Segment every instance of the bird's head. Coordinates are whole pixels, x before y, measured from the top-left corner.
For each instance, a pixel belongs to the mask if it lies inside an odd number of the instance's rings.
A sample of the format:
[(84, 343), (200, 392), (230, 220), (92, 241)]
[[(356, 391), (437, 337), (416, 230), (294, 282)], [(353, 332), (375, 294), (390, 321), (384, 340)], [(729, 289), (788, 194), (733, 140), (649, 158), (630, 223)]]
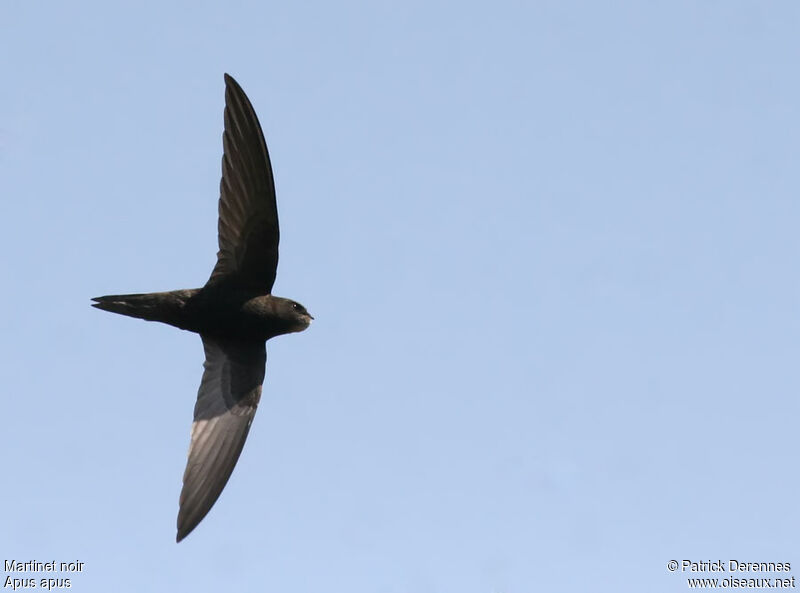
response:
[(286, 298), (282, 308), (285, 310), (282, 311), (284, 318), (290, 320), (291, 332), (299, 332), (308, 328), (314, 318), (310, 315), (304, 306), (297, 302)]

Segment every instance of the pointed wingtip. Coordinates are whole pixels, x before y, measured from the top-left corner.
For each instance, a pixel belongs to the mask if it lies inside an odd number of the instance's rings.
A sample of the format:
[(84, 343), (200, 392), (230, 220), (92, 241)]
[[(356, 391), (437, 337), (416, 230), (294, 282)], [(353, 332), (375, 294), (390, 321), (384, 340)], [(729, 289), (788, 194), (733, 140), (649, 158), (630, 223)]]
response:
[(184, 522), (181, 524), (179, 516), (179, 521), (177, 525), (176, 539), (176, 543), (179, 543), (192, 533), (199, 523), (199, 521), (194, 524)]
[(179, 515), (176, 527), (177, 527), (176, 536), (176, 543), (180, 543), (184, 539), (192, 532), (196, 525), (191, 525), (187, 523), (182, 518), (179, 512)]

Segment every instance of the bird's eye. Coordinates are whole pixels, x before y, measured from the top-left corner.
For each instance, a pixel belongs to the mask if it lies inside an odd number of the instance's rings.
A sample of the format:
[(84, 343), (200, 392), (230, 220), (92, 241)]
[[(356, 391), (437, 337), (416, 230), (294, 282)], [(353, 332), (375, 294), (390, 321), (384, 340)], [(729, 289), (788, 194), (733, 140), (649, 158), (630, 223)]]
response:
[(293, 303), (292, 306), (293, 310), (298, 311), (302, 311), (302, 306), (297, 303)]

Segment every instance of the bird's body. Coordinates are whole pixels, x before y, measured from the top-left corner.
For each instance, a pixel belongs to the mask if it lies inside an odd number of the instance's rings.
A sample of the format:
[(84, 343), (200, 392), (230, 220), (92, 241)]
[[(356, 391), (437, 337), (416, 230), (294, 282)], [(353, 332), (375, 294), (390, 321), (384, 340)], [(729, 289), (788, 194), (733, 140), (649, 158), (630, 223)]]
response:
[(304, 308), (296, 302), (276, 296), (259, 294), (251, 290), (211, 286), (198, 289), (188, 289), (163, 292), (126, 295), (112, 295), (96, 298), (94, 306), (100, 309), (146, 320), (162, 322), (178, 328), (213, 337), (263, 341), (283, 334), (302, 331), (308, 327), (310, 319)]
[(221, 493), (239, 457), (260, 399), (266, 360), (265, 341), (273, 337), (306, 329), (313, 319), (303, 306), (294, 301), (271, 295), (278, 262), (279, 227), (272, 170), (266, 145), (255, 111), (238, 83), (226, 73), (226, 105), (224, 117), (222, 176), (220, 187), (217, 262), (207, 283), (201, 288), (142, 294), (112, 295), (94, 298), (93, 306), (106, 311), (167, 324), (200, 334), (205, 352), (204, 371), (195, 406), (190, 448), (180, 499), (177, 542), (189, 534), (206, 515)]

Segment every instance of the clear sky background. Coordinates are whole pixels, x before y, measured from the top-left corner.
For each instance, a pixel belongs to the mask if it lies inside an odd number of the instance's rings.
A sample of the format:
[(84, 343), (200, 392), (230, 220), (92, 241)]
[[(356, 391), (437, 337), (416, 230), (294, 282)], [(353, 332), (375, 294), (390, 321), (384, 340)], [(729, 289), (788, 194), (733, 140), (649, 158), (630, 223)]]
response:
[[(0, 5), (0, 140), (2, 463), (0, 559), (85, 561), (70, 590), (79, 592), (238, 591), (385, 593), (513, 593), (535, 591), (677, 591), (686, 589), (685, 576), (667, 571), (669, 559), (789, 561), (798, 573), (800, 361), (800, 141), (800, 9), (795, 2), (277, 2), (5, 2)], [(317, 319), (308, 331), (270, 341), (264, 397), (240, 462), (215, 508), (185, 542), (174, 544), (177, 502), (204, 353), (197, 335), (89, 308), (93, 295), (201, 287), (214, 264), (225, 71), (238, 78), (260, 115), (276, 174), (282, 238), (276, 293), (302, 302)]]

